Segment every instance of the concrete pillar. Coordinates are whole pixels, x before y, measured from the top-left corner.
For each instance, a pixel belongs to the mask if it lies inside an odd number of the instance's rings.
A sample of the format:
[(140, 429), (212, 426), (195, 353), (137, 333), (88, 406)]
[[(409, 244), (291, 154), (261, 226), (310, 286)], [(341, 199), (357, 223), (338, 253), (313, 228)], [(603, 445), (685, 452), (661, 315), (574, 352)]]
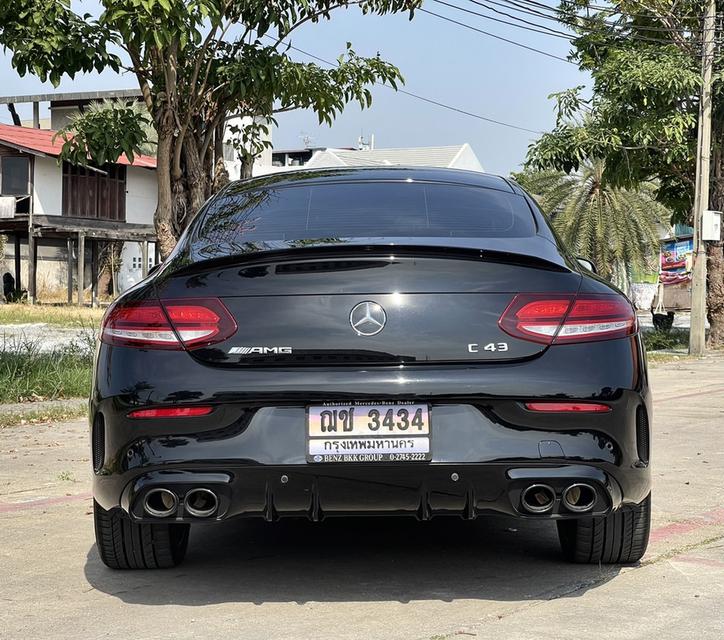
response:
[(73, 239), (69, 237), (67, 240), (67, 303), (70, 305), (73, 301), (73, 253), (74, 243)]
[(36, 283), (37, 261), (37, 241), (31, 229), (28, 238), (28, 285), (27, 289), (28, 293), (28, 303), (32, 305), (36, 303)]
[(20, 291), (22, 289), (21, 280), (21, 239), (20, 234), (16, 232), (14, 235), (14, 259), (15, 281), (15, 287), (16, 291)]
[(98, 259), (98, 243), (97, 239), (93, 238), (91, 240), (91, 293), (92, 297), (91, 301), (93, 309), (98, 307), (98, 272), (99, 268)]
[(77, 259), (78, 263), (77, 268), (78, 278), (78, 306), (83, 306), (84, 302), (84, 285), (85, 253), (85, 235), (83, 232), (79, 232), (78, 237), (78, 242)]
[(143, 241), (141, 244), (141, 250), (142, 272), (142, 277), (145, 278), (148, 274), (148, 259), (149, 255), (148, 250), (148, 241)]

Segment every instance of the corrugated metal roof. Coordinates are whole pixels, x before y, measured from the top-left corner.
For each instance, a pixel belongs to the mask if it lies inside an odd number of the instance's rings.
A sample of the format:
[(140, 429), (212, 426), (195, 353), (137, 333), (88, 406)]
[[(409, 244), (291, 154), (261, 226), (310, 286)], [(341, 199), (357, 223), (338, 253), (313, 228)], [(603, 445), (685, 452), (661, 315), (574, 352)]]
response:
[(330, 153), (337, 157), (346, 166), (367, 166), (394, 165), (444, 167), (450, 167), (466, 145), (452, 145), (450, 146), (420, 147), (414, 148), (390, 148), (370, 150), (354, 150), (330, 149), (319, 154)]
[[(49, 129), (38, 129), (0, 124), (0, 143), (29, 153), (57, 157), (62, 149), (63, 142), (62, 138), (53, 139), (57, 132)], [(153, 156), (136, 155), (132, 164), (124, 155), (118, 159), (117, 164), (127, 165), (146, 168), (156, 168), (156, 160)]]
[(141, 98), (143, 93), (137, 88), (135, 89), (126, 89), (74, 92), (38, 94), (7, 96), (0, 96), (0, 104), (7, 104), (11, 103), (18, 104), (34, 102), (52, 102), (61, 101), (84, 100), (123, 99), (124, 98)]

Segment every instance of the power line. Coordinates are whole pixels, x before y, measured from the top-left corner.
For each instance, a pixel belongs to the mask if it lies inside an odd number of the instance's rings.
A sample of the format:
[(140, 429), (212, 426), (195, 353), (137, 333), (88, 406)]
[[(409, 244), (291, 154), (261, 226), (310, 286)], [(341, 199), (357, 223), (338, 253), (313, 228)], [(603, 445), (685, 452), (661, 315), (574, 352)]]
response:
[[(487, 6), (490, 4), (509, 9), (516, 12), (532, 15), (568, 26), (580, 28), (580, 25), (572, 25), (561, 19), (558, 10), (552, 7), (546, 7), (550, 13), (518, 3), (514, 0), (488, 0), (484, 3), (477, 0), (468, 0), (470, 3), (498, 12), (495, 8)], [(576, 14), (576, 19), (614, 28), (620, 27), (646, 31), (668, 33), (699, 33), (701, 29), (695, 29), (687, 27), (676, 28), (648, 25), (641, 25), (629, 23), (614, 22), (588, 15)], [(534, 6), (547, 6), (539, 3), (529, 3)], [(523, 20), (513, 16), (500, 12), (514, 19)], [(652, 19), (657, 19), (655, 15), (645, 16)]]
[[(586, 8), (605, 13), (614, 14), (621, 14), (625, 13), (633, 17), (657, 17), (652, 12), (646, 13), (638, 13), (624, 12), (617, 6), (615, 7), (598, 5), (591, 3)], [(701, 14), (684, 14), (676, 17), (683, 18), (694, 18), (698, 20), (702, 18)], [(521, 0), (528, 3), (542, 4), (533, 1), (535, 0)], [(643, 10), (648, 7), (642, 6)], [(637, 4), (642, 5), (639, 1)], [(548, 7), (550, 5), (542, 5)]]
[[(489, 0), (489, 3), (472, 0), (468, 0), (473, 4), (498, 14), (523, 23), (529, 25), (549, 29), (561, 33), (561, 32), (550, 27), (545, 27), (537, 22), (533, 22), (498, 9), (489, 5), (494, 5), (508, 9), (519, 13), (523, 13), (540, 17), (553, 21), (560, 25), (567, 26), (563, 22), (556, 17), (545, 15), (546, 14), (525, 8), (520, 8), (513, 2), (501, 2), (494, 0)], [(462, 7), (456, 7), (454, 8), (462, 9)]]
[(434, 12), (419, 7), (417, 11), (431, 15), (443, 20), (457, 25), (487, 36), (519, 47), (545, 56), (554, 59), (577, 66), (574, 62), (562, 57), (521, 43), (483, 30)]
[[(578, 7), (581, 9), (590, 9), (597, 12), (606, 13), (610, 15), (627, 15), (631, 17), (648, 18), (656, 18), (655, 14), (651, 13), (643, 13), (625, 12), (621, 11), (619, 7), (603, 6), (591, 3)], [(523, 4), (530, 5), (552, 12), (556, 12), (558, 8), (535, 0), (517, 0)], [(698, 20), (702, 19), (700, 14), (684, 14), (676, 17), (680, 18), (693, 18)]]
[[(551, 36), (565, 39), (570, 41), (574, 38), (571, 35), (563, 33), (545, 26), (536, 24), (537, 28), (522, 25), (511, 22), (468, 9), (440, 0), (432, 0), (436, 3), (473, 15), (489, 20), (529, 31)], [(529, 24), (535, 24), (530, 22), (518, 19)], [(511, 16), (515, 21), (518, 18)], [(425, 11), (423, 8), (419, 10)]]
[[(539, 3), (528, 0), (486, 0), (491, 4), (505, 7), (517, 12), (526, 13), (568, 25), (568, 23), (561, 20), (558, 9)], [(637, 30), (666, 33), (694, 33), (698, 34), (702, 32), (702, 27), (696, 28), (684, 26), (677, 28), (642, 24), (624, 23), (617, 21), (608, 21), (595, 15), (584, 15), (575, 13), (576, 19), (615, 28), (622, 27)], [(652, 20), (662, 20), (658, 15), (650, 14), (615, 13), (605, 15), (618, 15), (622, 18), (627, 17), (633, 19), (640, 18)], [(477, 0), (467, 0), (479, 6), (486, 6), (486, 4)], [(699, 21), (701, 16), (675, 16), (680, 19), (690, 17)], [(603, 13), (600, 9), (596, 9), (596, 14)], [(592, 7), (582, 7), (581, 9)], [(581, 25), (571, 25), (580, 27)]]
[[(551, 36), (565, 39), (572, 43), (577, 37), (536, 23), (532, 23), (512, 16), (514, 20), (521, 20), (529, 24), (536, 24), (540, 29), (531, 27), (497, 18), (441, 0), (432, 0), (435, 2), (466, 13), (518, 28)], [(628, 39), (665, 44), (672, 44), (671, 41), (658, 38), (653, 38), (636, 34), (628, 34), (624, 36)], [(477, 5), (496, 11), (480, 2), (471, 0)], [(578, 29), (585, 29), (579, 25), (578, 25)], [(424, 9), (418, 9), (424, 12)], [(546, 29), (546, 31), (541, 30)]]
[[(462, 109), (409, 91), (397, 88), (397, 92), (439, 107), (483, 121), (505, 127), (535, 134), (541, 134), (542, 132), (491, 118)], [(339, 63), (328, 60), (297, 47), (288, 42), (282, 43), (290, 49), (296, 51), (310, 58), (323, 63), (331, 67), (336, 67)], [(388, 85), (379, 82), (374, 83), (387, 88), (392, 88)]]

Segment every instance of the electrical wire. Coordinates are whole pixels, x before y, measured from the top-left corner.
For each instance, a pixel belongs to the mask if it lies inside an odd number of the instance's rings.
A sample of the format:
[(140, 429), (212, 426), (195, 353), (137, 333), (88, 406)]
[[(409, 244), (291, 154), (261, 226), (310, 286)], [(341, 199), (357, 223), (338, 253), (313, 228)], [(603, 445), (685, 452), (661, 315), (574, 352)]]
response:
[[(521, 131), (538, 135), (544, 133), (541, 131), (532, 129), (498, 120), (472, 112), (402, 89), (398, 88), (396, 92), (454, 112), (493, 124)], [(293, 50), (319, 62), (321, 62), (331, 67), (336, 67), (339, 63), (328, 60), (297, 47), (288, 42), (281, 41), (287, 48)], [(377, 82), (375, 84), (391, 89), (393, 88), (383, 83)]]
[[(585, 6), (581, 6), (580, 9), (591, 9), (595, 11), (612, 15), (623, 14), (619, 7), (606, 6), (596, 5), (591, 3)], [(558, 8), (535, 0), (518, 0), (516, 1), (552, 12), (556, 12)], [(626, 15), (632, 17), (649, 18), (656, 17), (651, 13), (638, 13), (626, 12)], [(677, 16), (679, 18), (686, 18), (701, 19), (702, 16), (698, 14), (686, 14)]]
[[(496, 5), (517, 12), (535, 16), (562, 24), (569, 24), (561, 20), (557, 9), (549, 7), (551, 13), (532, 8), (513, 0), (487, 0), (487, 2), (482, 2), (478, 0), (467, 0), (471, 3), (498, 12), (495, 8), (487, 6), (489, 4)], [(667, 27), (648, 25), (636, 25), (624, 23), (608, 21), (588, 15), (577, 14), (576, 18), (585, 22), (591, 22), (597, 24), (602, 24), (612, 28), (627, 27), (637, 30), (666, 33), (700, 33), (702, 29), (694, 29), (687, 27), (682, 27), (678, 29)], [(656, 19), (656, 15), (642, 16), (647, 18)]]
[[(497, 18), (446, 2), (443, 0), (432, 0), (435, 2), (460, 11), (490, 20), (518, 28), (551, 36), (566, 39), (570, 42), (574, 41), (577, 37), (550, 28), (543, 25), (537, 25), (547, 31), (518, 24)], [(646, 42), (665, 44), (672, 44), (670, 40), (666, 40), (659, 38), (653, 38), (645, 36), (633, 34), (621, 34), (628, 39)], [(475, 2), (475, 4), (482, 6), (481, 2)], [(423, 9), (417, 9), (420, 11), (427, 11)]]
[(499, 40), (542, 55), (554, 59), (577, 66), (574, 62), (562, 57), (537, 48), (526, 45), (516, 41), (480, 29), (440, 14), (419, 7), (416, 11), (428, 14), (445, 21), (465, 28), (486, 36)]
[[(573, 39), (573, 36), (541, 25), (536, 25), (538, 28), (516, 24), (508, 21), (483, 14), (479, 12), (464, 8), (442, 0), (432, 0), (437, 4), (443, 5), (463, 12), (496, 22), (515, 27), (529, 31), (560, 38), (570, 41)], [(429, 12), (423, 9), (419, 9), (420, 11)], [(529, 24), (534, 24), (527, 21), (523, 21)]]

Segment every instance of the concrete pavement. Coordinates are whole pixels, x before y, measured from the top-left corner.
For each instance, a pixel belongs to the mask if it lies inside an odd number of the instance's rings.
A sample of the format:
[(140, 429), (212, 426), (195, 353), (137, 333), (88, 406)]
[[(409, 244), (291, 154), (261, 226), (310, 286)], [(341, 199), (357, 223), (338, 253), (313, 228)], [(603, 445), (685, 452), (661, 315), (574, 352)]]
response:
[(111, 572), (99, 562), (93, 541), (86, 425), (81, 421), (49, 426), (28, 425), (0, 430), (0, 639), (83, 638), (345, 639), (540, 638), (654, 638), (658, 639), (724, 638), (724, 356), (654, 365), (651, 370), (655, 398), (653, 531), (649, 551), (640, 566), (627, 568), (567, 565), (560, 559), (554, 525), (484, 517), (470, 523), (448, 518), (422, 523), (404, 519), (332, 520), (323, 523), (238, 521), (192, 530), (189, 554), (181, 568), (158, 572)]

